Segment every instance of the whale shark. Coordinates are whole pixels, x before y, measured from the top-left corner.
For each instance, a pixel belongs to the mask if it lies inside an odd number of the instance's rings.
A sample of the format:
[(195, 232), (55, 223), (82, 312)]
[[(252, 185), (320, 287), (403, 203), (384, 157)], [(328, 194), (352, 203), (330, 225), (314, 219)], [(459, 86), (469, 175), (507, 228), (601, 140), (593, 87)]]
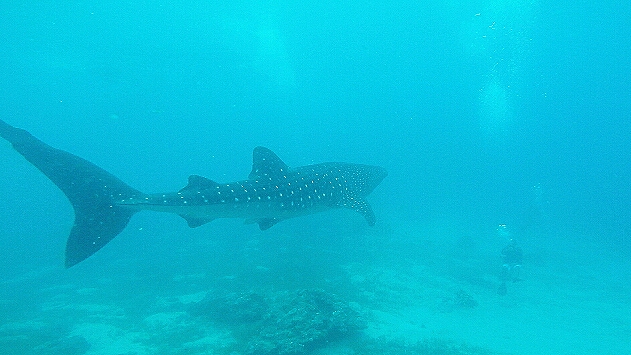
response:
[(107, 171), (84, 159), (65, 151), (53, 148), (22, 129), (13, 127), (0, 119), (0, 136), (12, 144), (13, 148), (51, 180), (65, 195), (73, 207), (75, 219), (66, 244), (65, 257), (65, 267), (70, 268), (91, 256), (124, 230), (133, 215), (142, 210), (175, 213), (182, 217), (191, 228), (199, 227), (217, 218), (241, 218), (250, 223), (258, 223), (261, 230), (266, 230), (283, 220), (338, 208), (346, 208), (356, 211), (362, 215), (371, 227), (376, 223), (375, 215), (366, 198), (387, 175), (386, 169), (376, 166), (359, 164), (332, 162), (290, 168), (271, 150), (260, 146), (253, 149), (252, 169), (247, 179), (223, 184), (198, 175), (191, 175), (186, 186), (177, 192), (159, 193), (143, 193), (131, 187)]

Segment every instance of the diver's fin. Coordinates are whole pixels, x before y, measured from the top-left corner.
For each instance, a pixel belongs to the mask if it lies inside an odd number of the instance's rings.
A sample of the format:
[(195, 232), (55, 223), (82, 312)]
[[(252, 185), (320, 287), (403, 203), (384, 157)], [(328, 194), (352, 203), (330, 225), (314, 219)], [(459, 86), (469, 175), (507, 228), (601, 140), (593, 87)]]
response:
[(64, 151), (56, 149), (42, 142), (24, 130), (13, 127), (0, 120), (0, 136), (9, 141), (17, 151), (49, 178), (56, 185), (62, 190), (72, 205), (75, 213), (75, 220), (66, 247), (66, 267), (70, 267), (82, 261), (96, 252), (122, 231), (129, 221), (132, 215), (136, 212), (114, 204), (115, 200), (141, 196), (142, 193), (132, 188), (111, 174), (86, 160)]

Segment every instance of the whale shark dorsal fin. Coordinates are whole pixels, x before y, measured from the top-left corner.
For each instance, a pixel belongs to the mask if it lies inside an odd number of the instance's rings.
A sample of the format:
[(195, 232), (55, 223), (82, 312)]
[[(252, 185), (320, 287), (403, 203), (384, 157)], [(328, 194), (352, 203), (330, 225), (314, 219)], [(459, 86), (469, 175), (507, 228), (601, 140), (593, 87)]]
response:
[(253, 154), (253, 163), (252, 170), (249, 176), (249, 179), (254, 180), (278, 180), (286, 177), (289, 169), (287, 165), (273, 152), (267, 148), (261, 147), (259, 146), (254, 149)]
[(178, 192), (191, 191), (198, 191), (217, 187), (218, 183), (210, 179), (197, 175), (191, 175), (188, 179), (188, 184)]

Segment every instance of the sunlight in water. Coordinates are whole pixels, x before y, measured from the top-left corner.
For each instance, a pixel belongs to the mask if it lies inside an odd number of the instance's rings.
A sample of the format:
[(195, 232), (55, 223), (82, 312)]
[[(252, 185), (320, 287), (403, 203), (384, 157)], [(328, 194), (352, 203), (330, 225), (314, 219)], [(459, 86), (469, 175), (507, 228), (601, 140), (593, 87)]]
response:
[(291, 90), (295, 85), (295, 73), (291, 62), (283, 39), (280, 32), (276, 28), (269, 26), (260, 26), (256, 32), (257, 42), (257, 51), (254, 66), (258, 73), (266, 77), (281, 90)]
[(488, 84), (480, 90), (479, 103), (479, 114), (480, 126), (482, 130), (495, 136), (502, 136), (509, 130), (513, 120), (513, 115), (511, 111), (511, 106), (509, 97), (508, 88), (495, 78), (491, 78)]
[(492, 1), (479, 8), (478, 12), (472, 14), (462, 25), (462, 35), (464, 48), (479, 71), (478, 119), (481, 132), (496, 139), (502, 139), (508, 137), (519, 114), (515, 107), (519, 105), (519, 80), (525, 61), (530, 55), (531, 30), (534, 25), (534, 19), (539, 6), (536, 0), (522, 2), (512, 1)]

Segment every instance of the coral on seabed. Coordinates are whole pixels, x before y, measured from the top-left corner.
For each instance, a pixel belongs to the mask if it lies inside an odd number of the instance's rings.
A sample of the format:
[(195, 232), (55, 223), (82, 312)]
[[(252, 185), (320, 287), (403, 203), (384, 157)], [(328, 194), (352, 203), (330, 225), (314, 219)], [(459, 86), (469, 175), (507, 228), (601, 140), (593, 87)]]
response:
[(204, 299), (193, 306), (189, 312), (194, 315), (207, 317), (213, 321), (233, 326), (248, 327), (245, 353), (249, 355), (292, 355), (303, 354), (323, 346), (330, 342), (342, 339), (366, 327), (366, 322), (363, 316), (346, 302), (334, 295), (319, 289), (306, 289), (292, 292), (279, 292), (265, 296), (254, 293), (229, 293), (221, 295), (210, 293)]

